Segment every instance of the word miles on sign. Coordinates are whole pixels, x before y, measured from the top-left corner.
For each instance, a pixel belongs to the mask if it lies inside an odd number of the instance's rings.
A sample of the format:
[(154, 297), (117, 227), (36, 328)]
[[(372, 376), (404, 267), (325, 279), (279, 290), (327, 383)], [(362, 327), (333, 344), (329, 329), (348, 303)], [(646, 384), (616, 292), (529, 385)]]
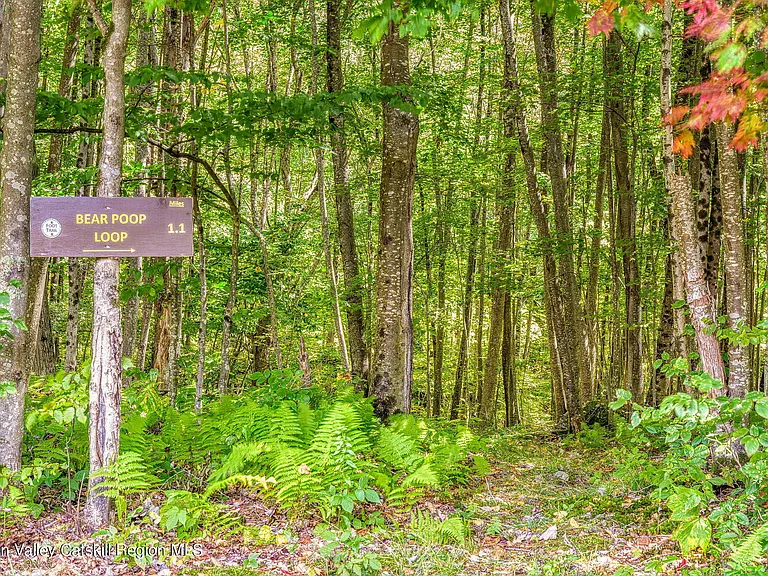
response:
[(30, 255), (34, 257), (58, 257), (62, 256), (95, 257), (134, 257), (145, 256), (168, 257), (193, 255), (192, 220), (193, 199), (189, 198), (150, 198), (46, 197), (32, 197), (30, 203)]

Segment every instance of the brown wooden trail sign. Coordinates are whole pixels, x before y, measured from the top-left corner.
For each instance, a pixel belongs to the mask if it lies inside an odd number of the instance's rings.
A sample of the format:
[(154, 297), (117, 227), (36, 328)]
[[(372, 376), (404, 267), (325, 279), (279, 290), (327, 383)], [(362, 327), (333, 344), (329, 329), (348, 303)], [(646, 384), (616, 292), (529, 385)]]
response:
[(143, 256), (172, 257), (193, 255), (193, 231), (192, 216), (193, 200), (189, 198), (136, 198), (122, 197), (110, 198), (88, 197), (33, 197), (30, 201), (30, 255), (34, 257), (136, 257)]

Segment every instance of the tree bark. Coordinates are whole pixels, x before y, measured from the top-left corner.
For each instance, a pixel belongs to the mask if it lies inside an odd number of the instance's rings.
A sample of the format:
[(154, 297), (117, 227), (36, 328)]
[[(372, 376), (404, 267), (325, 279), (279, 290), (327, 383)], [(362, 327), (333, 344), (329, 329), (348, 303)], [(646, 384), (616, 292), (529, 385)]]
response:
[[(326, 267), (329, 283), (329, 289), (333, 310), (334, 324), (339, 344), (339, 350), (344, 368), (348, 373), (352, 371), (348, 351), (345, 333), (342, 319), (335, 264), (332, 251), (325, 188), (325, 156), (323, 146), (325, 138), (321, 138), (314, 152), (315, 166), (315, 172), (317, 180), (316, 190), (320, 201), (321, 215), (321, 224)], [(315, 1), (310, 0), (309, 5), (311, 20), (311, 37), (312, 45), (311, 62), (312, 66), (311, 89), (311, 96), (318, 93), (320, 74), (320, 63), (318, 57), (318, 31)]]
[[(672, 358), (673, 348), (673, 330), (674, 326), (673, 313), (673, 281), (672, 258), (670, 253), (665, 260), (665, 285), (661, 310), (659, 318), (658, 333), (655, 352), (655, 360), (661, 360), (666, 353)], [(646, 404), (657, 407), (664, 398), (671, 393), (669, 379), (659, 366), (654, 372), (651, 385), (646, 395)]]
[[(98, 258), (94, 268), (94, 303), (90, 394), (90, 419), (89, 423), (90, 471), (87, 500), (84, 512), (86, 524), (93, 530), (108, 525), (111, 505), (110, 499), (100, 493), (98, 470), (116, 459), (119, 451), (122, 336), (119, 299), (119, 260), (112, 258)], [(112, 30), (101, 30), (107, 37), (103, 61), (105, 80), (104, 108), (102, 117), (103, 135), (96, 194), (104, 198), (120, 196), (121, 187), (125, 124), (125, 90), (124, 79), (126, 48), (131, 18), (131, 0), (112, 0)], [(94, 19), (98, 22), (100, 14), (94, 10)]]
[(505, 305), (509, 291), (506, 264), (509, 258), (513, 217), (510, 200), (514, 178), (514, 153), (507, 154), (501, 192), (497, 200), (497, 211), (499, 227), (498, 237), (494, 243), (491, 280), (491, 314), (482, 391), (479, 414), (482, 419), (489, 423), (495, 420), (500, 353), (505, 319)]
[[(556, 417), (567, 410), (569, 419), (569, 428), (574, 432), (579, 430), (580, 424), (579, 395), (579, 378), (573, 351), (573, 324), (568, 324), (565, 301), (568, 296), (561, 294), (557, 268), (558, 264), (554, 255), (554, 239), (551, 233), (546, 209), (537, 177), (533, 150), (531, 146), (525, 114), (522, 106), (523, 98), (519, 80), (515, 33), (515, 21), (508, 0), (500, 0), (501, 24), (505, 55), (504, 72), (505, 104), (503, 115), (506, 138), (516, 133), (524, 163), (529, 204), (538, 232), (542, 250), (545, 306), (547, 314), (551, 364), (550, 368), (553, 376), (553, 401)], [(560, 192), (564, 195), (564, 187), (560, 186)], [(564, 176), (560, 175), (561, 184)]]
[[(45, 375), (56, 373), (57, 351), (58, 347), (56, 339), (52, 330), (50, 310), (47, 298), (43, 298), (40, 312), (39, 333), (32, 362), (32, 372), (37, 375)], [(46, 278), (42, 278), (43, 281), (45, 285)], [(47, 261), (45, 265), (47, 269)]]
[[(730, 145), (735, 132), (734, 125), (722, 122), (717, 124), (717, 138), (719, 161), (720, 186), (723, 215), (724, 260), (726, 275), (726, 302), (729, 328), (738, 333), (750, 323), (748, 318), (744, 218), (742, 207), (742, 188), (737, 153)], [(731, 397), (743, 398), (749, 389), (750, 377), (750, 369), (746, 346), (732, 339), (728, 346), (728, 392)]]
[(505, 426), (509, 427), (520, 423), (520, 416), (517, 395), (516, 365), (517, 347), (516, 329), (517, 323), (517, 314), (513, 310), (513, 304), (510, 291), (506, 289), (505, 293), (504, 316), (504, 326), (502, 340), (502, 350), (501, 355), (505, 405)]
[[(24, 428), (24, 409), (26, 389), (39, 319), (30, 303), (37, 300), (33, 287), (29, 251), (29, 201), (35, 169), (34, 130), (40, 47), (41, 2), (37, 0), (13, 0), (7, 14), (10, 37), (8, 60), (8, 75), (4, 116), (3, 148), (0, 157), (0, 203), (0, 292), (7, 292), (10, 299), (7, 308), (13, 318), (25, 321), (32, 331), (27, 332), (14, 325), (9, 327), (12, 337), (0, 340), (3, 350), (0, 356), (0, 381), (13, 383), (16, 391), (0, 398), (0, 464), (15, 470), (20, 469), (22, 440)], [(27, 310), (31, 308), (33, 312), (30, 318)]]
[(623, 382), (638, 402), (643, 399), (642, 380), (642, 341), (640, 331), (640, 281), (637, 260), (635, 229), (636, 213), (637, 209), (632, 180), (627, 142), (627, 115), (623, 85), (625, 81), (619, 34), (612, 34), (606, 43), (605, 60), (606, 81), (610, 84), (609, 103), (614, 163), (615, 184), (618, 197), (618, 231), (617, 244), (621, 252), (624, 290), (625, 288), (624, 367)]
[(564, 328), (563, 339), (558, 338), (559, 345), (568, 359), (568, 364), (576, 368), (574, 377), (578, 383), (577, 387), (567, 392), (570, 398), (568, 410), (572, 421), (578, 421), (581, 402), (589, 399), (592, 387), (585, 363), (586, 355), (583, 321), (579, 300), (579, 291), (574, 268), (573, 237), (570, 220), (570, 207), (567, 194), (566, 169), (558, 110), (558, 100), (554, 16), (540, 13), (532, 2), (533, 34), (539, 78), (541, 110), (541, 124), (546, 152), (546, 167), (551, 181), (554, 219), (558, 245), (556, 251), (558, 280), (562, 288), (561, 299)]
[(225, 306), (222, 329), (221, 363), (218, 382), (218, 389), (219, 395), (227, 394), (230, 368), (230, 353), (232, 318), (234, 313), (237, 294), (237, 285), (239, 273), (239, 248), (240, 226), (239, 206), (234, 206), (231, 213), (232, 219), (232, 246), (228, 297)]
[[(434, 246), (437, 252), (437, 293), (438, 298), (436, 316), (436, 323), (434, 335), (434, 388), (432, 406), (432, 416), (439, 417), (441, 413), (443, 394), (443, 379), (445, 352), (446, 312), (446, 264), (448, 244), (447, 214), (450, 209), (451, 197), (450, 187), (444, 197), (440, 185), (436, 162), (434, 168), (436, 210), (437, 217)], [(435, 153), (437, 157), (438, 144)]]
[[(81, 18), (81, 7), (75, 6), (72, 10), (69, 18), (63, 52), (62, 65), (57, 92), (60, 97), (66, 98), (70, 97), (74, 75), (73, 71), (76, 63), (78, 40), (78, 34)], [(48, 164), (48, 174), (55, 174), (61, 169), (64, 138), (62, 135), (52, 135), (50, 141)]]
[(470, 233), (471, 237), (467, 260), (467, 266), (462, 307), (462, 325), (457, 362), (456, 374), (450, 409), (450, 419), (455, 420), (458, 416), (458, 412), (467, 369), (467, 359), (472, 317), (472, 310), (478, 238), (479, 202), (477, 198), (473, 196), (470, 217)]
[[(413, 269), (412, 206), (419, 121), (414, 113), (399, 108), (388, 102), (383, 102), (383, 143), (380, 200), (379, 245), (377, 255), (376, 288), (376, 345), (373, 385), (375, 413), (384, 420), (396, 412), (410, 413), (413, 363), (412, 287)], [(388, 31), (381, 43), (381, 85), (392, 87), (405, 87), (410, 86), (409, 45), (408, 37), (401, 37), (397, 23), (390, 22)], [(410, 102), (410, 95), (402, 94), (403, 101)]]
[[(130, 291), (131, 295), (126, 303), (123, 318), (123, 356), (132, 359), (136, 353), (140, 304), (138, 288), (143, 276), (143, 259), (139, 257), (127, 259), (126, 289)], [(152, 27), (147, 18), (146, 12), (142, 10), (139, 12), (138, 29), (138, 37), (135, 61), (137, 71), (150, 65), (150, 45), (153, 41)], [(149, 160), (149, 145), (145, 140), (136, 139), (134, 161), (145, 169), (148, 164)], [(136, 87), (135, 92), (140, 98), (148, 98), (152, 96), (153, 90), (153, 85), (151, 80), (147, 83)], [(136, 188), (135, 197), (145, 197), (147, 193), (147, 186), (145, 182), (141, 182)]]
[[(72, 372), (77, 370), (80, 311), (80, 307), (85, 278), (87, 271), (85, 260), (73, 257), (68, 259), (68, 294), (67, 317), (65, 348), (65, 371)], [(96, 66), (97, 40), (90, 35), (94, 30), (93, 18), (86, 13), (86, 34), (89, 38), (83, 42), (83, 63), (87, 66)], [(91, 165), (93, 160), (92, 146), (88, 137), (82, 137), (79, 144), (76, 167), (81, 170)], [(81, 82), (81, 98), (84, 100), (95, 96), (96, 85), (93, 80), (86, 77)], [(82, 186), (78, 189), (77, 196), (85, 196), (88, 192), (88, 186)]]
[[(701, 257), (696, 230), (696, 224), (690, 176), (678, 172), (673, 152), (673, 142), (672, 127), (667, 125), (664, 129), (663, 146), (663, 154), (665, 182), (671, 198), (674, 220), (677, 230), (678, 249), (685, 280), (685, 291), (703, 370), (716, 379), (725, 382), (725, 373), (718, 339), (714, 332), (715, 312)], [(672, 0), (665, 0), (663, 9), (662, 38), (661, 91), (662, 114), (666, 115), (671, 109), (672, 98), (671, 73), (672, 29)], [(712, 394), (723, 394), (713, 389)]]
[[(342, 295), (346, 304), (349, 352), (352, 373), (357, 389), (367, 390), (369, 377), (368, 353), (365, 338), (365, 329), (363, 311), (363, 284), (359, 269), (355, 238), (355, 230), (352, 194), (349, 185), (349, 167), (345, 131), (345, 117), (343, 108), (339, 107), (331, 112), (329, 119), (331, 127), (331, 145), (334, 180), (334, 195), (338, 228), (338, 238), (344, 278), (344, 290)], [(342, 53), (341, 40), (342, 23), (341, 18), (341, 0), (327, 0), (327, 49), (326, 53), (327, 73), (327, 90), (330, 94), (343, 90), (344, 84), (341, 60)]]

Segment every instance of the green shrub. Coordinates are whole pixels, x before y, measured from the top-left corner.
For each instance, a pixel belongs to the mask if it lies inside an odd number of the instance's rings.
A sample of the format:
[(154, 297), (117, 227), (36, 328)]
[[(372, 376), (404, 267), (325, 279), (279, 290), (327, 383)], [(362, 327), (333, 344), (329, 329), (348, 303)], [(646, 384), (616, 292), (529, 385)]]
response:
[[(706, 374), (695, 373), (685, 375), (685, 381), (692, 393), (679, 393), (665, 398), (657, 409), (634, 404), (629, 426), (620, 427), (622, 467), (617, 471), (618, 478), (626, 479), (637, 488), (652, 487), (654, 497), (665, 504), (669, 512), (669, 519), (675, 527), (674, 536), (685, 554), (699, 548), (704, 551), (713, 546), (731, 551), (731, 563), (734, 569), (748, 566), (763, 554), (768, 544), (768, 530), (759, 512), (765, 500), (768, 467), (768, 396), (759, 392), (750, 392), (743, 399), (724, 396), (710, 397), (708, 392), (723, 385)], [(615, 411), (625, 406), (632, 399), (628, 392), (620, 390), (611, 406)], [(666, 369), (680, 375), (683, 364), (671, 362)], [(727, 498), (716, 497), (725, 491)]]

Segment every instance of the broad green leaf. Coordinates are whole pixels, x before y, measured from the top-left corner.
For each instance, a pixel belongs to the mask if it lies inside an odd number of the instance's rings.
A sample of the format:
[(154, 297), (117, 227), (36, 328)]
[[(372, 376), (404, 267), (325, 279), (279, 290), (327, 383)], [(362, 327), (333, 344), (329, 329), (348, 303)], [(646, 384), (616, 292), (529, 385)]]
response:
[(757, 453), (760, 448), (760, 443), (758, 439), (753, 436), (746, 436), (741, 441), (746, 451), (747, 455), (751, 457), (753, 454)]
[(755, 402), (755, 412), (764, 419), (768, 419), (768, 397), (763, 397)]
[(705, 552), (710, 544), (712, 533), (712, 528), (709, 520), (704, 517), (699, 517), (682, 523), (675, 532), (674, 536), (679, 542), (682, 551), (685, 555), (697, 549), (700, 549)]

